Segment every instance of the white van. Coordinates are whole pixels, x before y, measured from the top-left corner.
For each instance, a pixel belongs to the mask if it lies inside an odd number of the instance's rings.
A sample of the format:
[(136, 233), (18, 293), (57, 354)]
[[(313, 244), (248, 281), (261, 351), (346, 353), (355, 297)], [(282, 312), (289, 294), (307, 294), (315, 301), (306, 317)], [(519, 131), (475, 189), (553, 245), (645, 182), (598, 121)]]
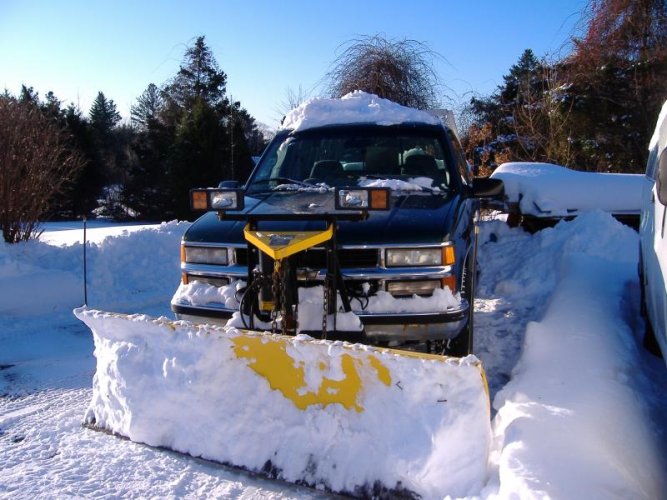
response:
[(640, 228), (640, 262), (639, 269), (642, 294), (642, 312), (645, 313), (646, 325), (645, 346), (658, 355), (658, 348), (667, 362), (667, 187), (667, 100), (660, 114), (655, 131), (649, 146), (650, 150), (646, 173), (646, 182), (642, 193), (643, 198)]

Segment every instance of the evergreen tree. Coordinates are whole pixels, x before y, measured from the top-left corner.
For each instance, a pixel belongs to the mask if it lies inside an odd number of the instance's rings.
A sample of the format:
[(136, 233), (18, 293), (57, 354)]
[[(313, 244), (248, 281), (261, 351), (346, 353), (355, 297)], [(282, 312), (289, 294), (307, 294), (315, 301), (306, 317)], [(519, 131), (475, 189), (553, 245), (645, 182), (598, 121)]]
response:
[(225, 160), (230, 160), (226, 150), (225, 129), (215, 110), (206, 102), (202, 99), (195, 101), (192, 109), (185, 112), (178, 127), (174, 143), (169, 155), (167, 175), (169, 191), (172, 205), (170, 211), (172, 216), (182, 219), (188, 219), (192, 217), (189, 205), (189, 188), (215, 186), (226, 177), (225, 173)]
[(223, 103), (225, 98), (227, 75), (220, 70), (210, 49), (205, 43), (205, 36), (199, 36), (193, 46), (187, 48), (183, 62), (176, 76), (165, 89), (167, 96), (179, 108), (189, 110), (193, 109), (197, 101), (216, 106)]
[(131, 124), (141, 130), (146, 130), (151, 126), (151, 122), (156, 121), (163, 105), (163, 99), (161, 91), (155, 84), (151, 83), (137, 100), (137, 103), (131, 107)]
[(471, 161), (475, 166), (493, 167), (499, 163), (512, 159), (521, 160), (541, 160), (554, 161), (554, 158), (547, 158), (544, 150), (535, 139), (544, 132), (545, 122), (541, 112), (546, 110), (540, 102), (549, 88), (548, 74), (550, 70), (545, 63), (538, 60), (531, 49), (525, 49), (515, 64), (510, 67), (508, 74), (503, 76), (503, 82), (492, 95), (486, 98), (473, 98), (470, 105), (475, 119), (464, 145)]
[(132, 108), (132, 122), (136, 132), (132, 144), (133, 161), (124, 191), (124, 201), (144, 218), (178, 217), (184, 219), (192, 218), (194, 214), (189, 209), (188, 192), (191, 187), (215, 186), (222, 180), (233, 179), (245, 181), (253, 166), (250, 154), (258, 154), (266, 144), (253, 119), (238, 102), (232, 102), (226, 95), (226, 75), (219, 67), (210, 49), (206, 46), (204, 37), (198, 37), (192, 46), (187, 48), (178, 73), (161, 89), (151, 83)]
[(127, 216), (122, 206), (121, 193), (128, 177), (132, 162), (134, 158), (131, 146), (133, 132), (129, 127), (119, 126), (121, 117), (113, 100), (107, 99), (103, 92), (99, 92), (90, 109), (90, 125), (95, 147), (91, 160), (91, 167), (95, 172), (94, 178), (102, 180), (103, 184), (98, 196), (102, 202), (96, 214), (118, 218)]
[(121, 119), (120, 115), (117, 111), (114, 101), (106, 98), (103, 92), (99, 92), (92, 105), (89, 113), (91, 125), (93, 129), (101, 139), (106, 139)]
[(63, 196), (58, 199), (53, 215), (58, 218), (71, 218), (86, 215), (90, 215), (97, 205), (97, 198), (104, 184), (102, 174), (94, 161), (96, 154), (96, 146), (90, 124), (76, 105), (70, 104), (63, 112), (63, 118), (66, 128), (71, 136), (72, 146), (80, 152), (84, 160), (82, 169), (72, 184), (71, 189), (65, 192)]
[(165, 106), (160, 114), (160, 120), (165, 128), (173, 131), (174, 142), (167, 155), (166, 183), (174, 214), (177, 218), (190, 218), (194, 215), (189, 211), (188, 192), (191, 187), (213, 186), (226, 179), (246, 180), (252, 164), (242, 123), (242, 113), (239, 103), (231, 103), (225, 92), (226, 86), (226, 75), (220, 70), (214, 57), (204, 41), (204, 37), (198, 37), (193, 46), (187, 49), (178, 74), (164, 89)]

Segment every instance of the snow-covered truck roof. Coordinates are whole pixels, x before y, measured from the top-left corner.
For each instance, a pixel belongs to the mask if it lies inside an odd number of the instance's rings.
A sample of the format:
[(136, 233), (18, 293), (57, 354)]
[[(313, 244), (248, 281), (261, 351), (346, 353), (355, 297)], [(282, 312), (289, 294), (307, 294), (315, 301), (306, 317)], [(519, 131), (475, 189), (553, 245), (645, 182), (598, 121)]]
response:
[[(300, 131), (323, 126), (357, 124), (374, 124), (387, 126), (408, 123), (420, 123), (438, 125), (443, 123), (442, 118), (433, 113), (404, 106), (378, 96), (361, 91), (354, 91), (340, 98), (316, 98), (310, 99), (288, 113), (285, 117), (280, 128), (284, 130)], [(447, 122), (452, 121), (448, 115)], [(440, 109), (437, 114), (442, 114)]]

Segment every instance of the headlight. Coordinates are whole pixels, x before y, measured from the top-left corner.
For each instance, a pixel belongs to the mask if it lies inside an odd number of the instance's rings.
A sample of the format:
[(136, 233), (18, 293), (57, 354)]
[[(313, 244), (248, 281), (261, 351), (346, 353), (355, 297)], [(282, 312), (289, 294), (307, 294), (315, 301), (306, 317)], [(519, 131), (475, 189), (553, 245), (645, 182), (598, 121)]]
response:
[(185, 262), (190, 263), (206, 264), (225, 265), (229, 263), (227, 248), (200, 247), (188, 246), (184, 246), (184, 256)]
[(426, 248), (422, 249), (388, 249), (386, 252), (386, 267), (392, 267), (430, 266), (442, 266), (444, 261), (443, 256), (443, 248)]

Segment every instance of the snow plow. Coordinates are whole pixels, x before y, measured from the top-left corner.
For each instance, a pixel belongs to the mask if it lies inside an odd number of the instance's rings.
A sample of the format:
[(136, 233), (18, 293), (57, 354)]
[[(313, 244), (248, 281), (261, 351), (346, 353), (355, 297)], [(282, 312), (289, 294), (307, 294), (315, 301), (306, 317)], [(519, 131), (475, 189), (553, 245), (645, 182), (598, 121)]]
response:
[(490, 431), (489, 401), (482, 367), (476, 357), (456, 358), (370, 347), (358, 344), (240, 330), (81, 309), (75, 313), (94, 333), (97, 368), (91, 405), (85, 418), (88, 425), (116, 433), (137, 442), (170, 449), (312, 487), (359, 496), (410, 494), (427, 498), (472, 494), (485, 484)]
[[(451, 151), (451, 139), (443, 124), (410, 112), (399, 116), (410, 124), (388, 127), (392, 112), (376, 117), (383, 124), (368, 125), (368, 114), (362, 113), (363, 125), (326, 126), (301, 132), (285, 131), (270, 145), (244, 188), (232, 183), (191, 191), (191, 208), (206, 212), (184, 234), (181, 251), (182, 280), (170, 304), (180, 321), (104, 312), (83, 308), (74, 312), (94, 333), (97, 362), (93, 399), (86, 417), (86, 423), (153, 446), (164, 447), (296, 483), (362, 497), (392, 496), (434, 498), (477, 495), (486, 481), (490, 436), (490, 403), (484, 370), (472, 351), (476, 234), (474, 220), (479, 198), (498, 191), (498, 183), (465, 183)], [(378, 108), (395, 109), (387, 101), (357, 96), (376, 113)], [(381, 174), (371, 166), (380, 147), (386, 148)], [(428, 168), (433, 179), (414, 178)], [(344, 120), (354, 115), (347, 102)], [(417, 151), (418, 161), (403, 152)], [(394, 175), (385, 168), (397, 163)], [(416, 126), (415, 117), (427, 121)]]

